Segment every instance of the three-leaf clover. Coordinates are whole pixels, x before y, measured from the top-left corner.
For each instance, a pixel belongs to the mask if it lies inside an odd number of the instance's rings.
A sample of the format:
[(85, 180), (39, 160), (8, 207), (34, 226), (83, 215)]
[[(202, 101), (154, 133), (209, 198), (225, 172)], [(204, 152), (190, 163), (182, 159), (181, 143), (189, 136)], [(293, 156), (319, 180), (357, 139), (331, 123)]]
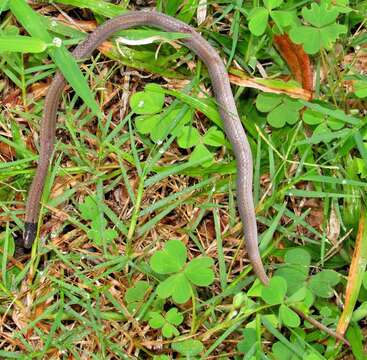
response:
[(287, 123), (291, 125), (296, 123), (299, 119), (299, 112), (303, 106), (299, 101), (295, 100), (284, 95), (280, 95), (269, 93), (262, 93), (257, 96), (256, 102), (256, 106), (259, 111), (264, 112), (268, 112), (267, 119), (268, 123), (275, 128), (279, 128), (283, 127)]
[(183, 317), (182, 313), (178, 312), (177, 308), (171, 308), (164, 316), (157, 312), (150, 312), (149, 317), (150, 315), (149, 325), (154, 329), (162, 329), (162, 333), (164, 337), (169, 338), (180, 335), (176, 327), (182, 323)]
[(214, 273), (211, 268), (213, 264), (213, 259), (206, 257), (197, 257), (186, 264), (187, 256), (186, 248), (183, 243), (178, 240), (170, 240), (165, 245), (164, 249), (155, 253), (150, 260), (150, 265), (155, 272), (159, 274), (170, 275), (167, 279), (160, 283), (157, 289), (158, 295), (162, 298), (167, 298), (171, 296), (175, 302), (181, 304), (188, 301), (193, 292), (193, 285), (198, 286), (209, 286), (214, 280)]
[(313, 132), (313, 136), (311, 137), (310, 141), (320, 142), (321, 141), (326, 142), (330, 141), (332, 137), (327, 137), (328, 134), (332, 134), (332, 130), (336, 131), (341, 129), (344, 127), (345, 123), (341, 121), (330, 116), (327, 116), (313, 110), (307, 109), (303, 114), (303, 121), (309, 125), (317, 125)]
[(326, 1), (322, 1), (320, 5), (316, 3), (312, 3), (310, 8), (303, 7), (302, 12), (303, 17), (311, 26), (306, 26), (302, 25), (293, 27), (290, 31), (290, 36), (293, 42), (297, 44), (303, 44), (304, 50), (309, 54), (315, 54), (323, 48), (330, 49), (333, 44), (341, 34), (346, 33), (347, 29), (345, 25), (335, 23), (339, 13), (338, 9), (333, 5), (329, 8)]
[(108, 243), (114, 240), (118, 235), (115, 229), (106, 229), (107, 225), (107, 222), (104, 216), (104, 212), (98, 207), (99, 201), (96, 196), (88, 196), (84, 199), (84, 203), (79, 204), (79, 209), (81, 213), (82, 218), (86, 220), (91, 220), (91, 229), (87, 231), (87, 234), (90, 239), (94, 241), (97, 246), (101, 245), (104, 243)]
[(279, 318), (283, 323), (285, 325), (289, 327), (298, 327), (300, 324), (300, 319), (297, 313), (296, 313), (287, 305), (291, 305), (293, 303), (302, 301), (305, 295), (305, 292), (296, 298), (286, 298), (287, 288), (287, 283), (285, 279), (278, 276), (274, 276), (270, 281), (268, 287), (263, 287), (261, 295), (262, 299), (269, 305), (279, 305)]
[(292, 25), (294, 20), (294, 16), (292, 12), (288, 11), (274, 10), (280, 6), (283, 2), (283, 0), (264, 0), (265, 7), (257, 7), (252, 10), (249, 15), (249, 29), (251, 33), (257, 36), (261, 36), (265, 31), (268, 24), (269, 16), (270, 16), (280, 29)]
[(137, 92), (132, 97), (130, 101), (130, 106), (135, 113), (141, 115), (136, 117), (136, 127), (140, 134), (149, 135), (152, 141), (159, 144), (169, 135), (176, 137), (177, 143), (179, 147), (185, 149), (194, 148), (189, 159), (190, 162), (206, 167), (211, 165), (213, 160), (213, 154), (206, 145), (213, 147), (218, 147), (229, 144), (225, 139), (223, 132), (216, 127), (211, 127), (203, 137), (196, 128), (191, 125), (194, 111), (186, 105), (182, 105), (162, 111), (164, 103), (164, 90), (159, 86), (155, 84), (150, 84), (145, 87), (144, 91)]

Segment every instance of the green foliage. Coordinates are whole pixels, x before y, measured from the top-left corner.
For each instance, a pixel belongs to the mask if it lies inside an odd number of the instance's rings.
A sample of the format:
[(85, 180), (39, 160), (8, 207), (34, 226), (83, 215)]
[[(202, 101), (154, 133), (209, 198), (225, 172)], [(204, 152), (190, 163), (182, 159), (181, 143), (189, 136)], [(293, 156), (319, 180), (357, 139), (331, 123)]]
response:
[(183, 149), (189, 149), (194, 148), (191, 154), (189, 161), (196, 164), (200, 162), (200, 166), (207, 167), (213, 163), (213, 154), (207, 146), (215, 148), (228, 144), (226, 140), (223, 132), (216, 127), (210, 127), (203, 137), (196, 128), (191, 125), (193, 115), (193, 111), (184, 106), (179, 106), (175, 108), (163, 111), (164, 101), (165, 97), (162, 89), (159, 85), (151, 84), (145, 87), (144, 91), (137, 92), (131, 97), (130, 105), (133, 111), (137, 114), (141, 115), (136, 118), (136, 127), (139, 132), (150, 136), (151, 140), (160, 145), (168, 135), (176, 136), (178, 146)]
[(258, 36), (263, 35), (267, 27), (268, 23), (270, 17), (281, 30), (294, 24), (294, 17), (293, 13), (289, 11), (277, 10), (283, 3), (283, 0), (264, 0), (265, 7), (259, 7), (253, 8), (249, 15), (249, 29), (253, 35)]
[(46, 50), (47, 44), (43, 41), (39, 39), (27, 36), (10, 35), (6, 36), (0, 36), (0, 52), (12, 52), (35, 53), (40, 53)]
[(262, 93), (257, 96), (256, 102), (256, 106), (259, 111), (263, 112), (267, 112), (267, 120), (270, 125), (276, 128), (280, 128), (285, 126), (287, 124), (292, 125), (296, 123), (299, 119), (299, 112), (303, 106), (299, 101), (292, 99), (284, 95), (278, 95), (270, 93)]
[(339, 283), (340, 279), (340, 275), (336, 272), (332, 270), (323, 270), (311, 277), (309, 285), (313, 293), (317, 296), (324, 298), (328, 298), (332, 297), (334, 293), (333, 288)]
[(303, 6), (302, 13), (304, 20), (310, 24), (308, 27), (303, 25), (294, 27), (290, 30), (290, 36), (293, 42), (303, 45), (305, 51), (309, 54), (315, 54), (322, 49), (330, 49), (333, 44), (341, 34), (345, 34), (347, 30), (346, 26), (335, 23), (339, 13), (338, 9), (334, 5), (328, 6), (326, 1), (322, 0), (320, 4), (312, 3), (310, 8), (304, 7)]
[(245, 353), (249, 352), (251, 348), (255, 345), (257, 341), (257, 337), (256, 330), (252, 328), (245, 328), (242, 333), (244, 339), (240, 341), (237, 346), (238, 351)]
[(148, 291), (151, 288), (149, 284), (145, 281), (137, 281), (132, 288), (129, 288), (126, 292), (124, 299), (127, 304), (127, 308), (131, 314), (134, 314), (144, 303), (145, 298)]
[(94, 196), (87, 196), (84, 200), (84, 202), (79, 205), (79, 209), (81, 213), (81, 217), (85, 220), (91, 221), (91, 229), (87, 231), (88, 238), (94, 241), (94, 243), (98, 246), (112, 242), (118, 235), (115, 229), (107, 229), (107, 220), (106, 220), (103, 212), (98, 205), (99, 200)]
[(165, 299), (171, 296), (175, 302), (181, 304), (187, 302), (192, 294), (193, 286), (209, 286), (214, 280), (214, 274), (211, 268), (214, 262), (210, 257), (197, 257), (186, 264), (187, 256), (187, 252), (185, 246), (178, 240), (170, 240), (165, 245), (164, 249), (156, 252), (150, 259), (150, 264), (153, 270), (159, 274), (171, 274), (168, 278), (159, 284), (157, 290), (160, 297)]
[(172, 343), (171, 348), (176, 351), (182, 355), (186, 356), (186, 358), (190, 358), (193, 356), (199, 355), (203, 350), (204, 348), (203, 344), (198, 340), (192, 339)]
[(176, 327), (176, 326), (180, 325), (183, 321), (183, 317), (182, 313), (178, 312), (177, 308), (171, 308), (164, 316), (157, 312), (150, 312), (149, 315), (150, 319), (148, 324), (154, 329), (161, 329), (164, 337), (169, 338), (180, 335)]
[(356, 80), (354, 84), (355, 91), (355, 95), (360, 98), (366, 98), (367, 96), (367, 81), (365, 80)]

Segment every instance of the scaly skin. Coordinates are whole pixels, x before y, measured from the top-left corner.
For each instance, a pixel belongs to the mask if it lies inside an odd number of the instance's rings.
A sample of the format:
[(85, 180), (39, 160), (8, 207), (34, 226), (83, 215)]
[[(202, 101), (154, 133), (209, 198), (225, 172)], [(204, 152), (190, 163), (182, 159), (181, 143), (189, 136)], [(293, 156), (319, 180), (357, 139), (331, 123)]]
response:
[[(116, 31), (133, 27), (145, 25), (156, 27), (171, 32), (180, 32), (191, 35), (181, 40), (184, 44), (201, 58), (206, 65), (208, 69), (226, 134), (232, 145), (237, 163), (237, 199), (239, 212), (244, 226), (244, 233), (248, 255), (256, 275), (265, 285), (269, 282), (263, 266), (259, 252), (256, 219), (252, 193), (252, 180), (253, 168), (251, 151), (246, 135), (239, 118), (226, 69), (220, 57), (207, 41), (190, 26), (169, 16), (151, 11), (133, 11), (112, 19), (100, 26), (75, 48), (73, 54), (76, 59), (88, 58), (96, 48)], [(24, 240), (24, 247), (30, 248), (36, 236), (38, 218), (40, 210), (40, 201), (50, 160), (54, 145), (58, 106), (65, 83), (64, 77), (59, 72), (51, 84), (45, 100), (44, 112), (40, 138), (40, 157), (36, 173), (30, 189), (26, 210)]]

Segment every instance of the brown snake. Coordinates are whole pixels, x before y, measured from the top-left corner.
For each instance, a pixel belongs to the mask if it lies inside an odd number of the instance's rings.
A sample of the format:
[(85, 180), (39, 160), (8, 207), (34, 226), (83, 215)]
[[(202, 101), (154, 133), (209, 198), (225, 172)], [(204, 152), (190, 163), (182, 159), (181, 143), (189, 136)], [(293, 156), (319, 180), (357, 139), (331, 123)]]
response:
[[(81, 43), (74, 49), (73, 54), (76, 59), (81, 59), (91, 56), (92, 52), (116, 31), (133, 27), (145, 25), (156, 27), (171, 32), (178, 32), (189, 34), (189, 37), (182, 39), (183, 43), (203, 60), (208, 69), (221, 117), (224, 123), (225, 132), (232, 145), (237, 164), (237, 199), (239, 212), (243, 223), (248, 255), (256, 275), (265, 284), (269, 283), (259, 253), (256, 218), (252, 194), (252, 179), (253, 167), (251, 150), (237, 111), (226, 69), (220, 57), (211, 45), (198, 33), (190, 26), (169, 16), (157, 12), (147, 11), (132, 11), (110, 20), (98, 27)], [(61, 73), (57, 73), (49, 88), (45, 101), (40, 138), (40, 156), (36, 173), (30, 188), (25, 217), (24, 246), (30, 248), (35, 239), (37, 232), (37, 226), (40, 209), (40, 202), (49, 165), (54, 146), (57, 112), (61, 94), (65, 85), (65, 80)]]

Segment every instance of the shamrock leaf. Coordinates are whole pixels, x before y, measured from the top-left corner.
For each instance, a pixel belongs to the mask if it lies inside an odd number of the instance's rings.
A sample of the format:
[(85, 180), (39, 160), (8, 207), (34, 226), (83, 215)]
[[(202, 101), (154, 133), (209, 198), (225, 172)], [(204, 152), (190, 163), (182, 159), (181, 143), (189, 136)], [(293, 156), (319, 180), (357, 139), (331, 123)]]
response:
[(104, 216), (104, 214), (101, 210), (98, 205), (98, 199), (94, 196), (87, 196), (84, 201), (84, 203), (79, 204), (79, 209), (81, 213), (82, 218), (86, 220), (91, 220), (91, 229), (87, 231), (87, 235), (89, 239), (93, 240), (95, 244), (99, 246), (105, 243), (109, 243), (113, 241), (118, 235), (115, 229), (106, 229), (107, 225), (107, 222)]
[(333, 296), (333, 287), (339, 283), (340, 279), (340, 275), (336, 272), (332, 270), (324, 270), (311, 277), (309, 284), (310, 290), (316, 295), (323, 298), (329, 298)]
[(177, 139), (177, 144), (178, 144), (180, 148), (190, 148), (194, 146), (198, 143), (200, 139), (200, 135), (198, 130), (195, 128), (191, 126), (184, 126), (181, 133)]
[(153, 270), (158, 273), (163, 274), (169, 274), (177, 272), (181, 270), (186, 261), (187, 256), (186, 247), (178, 240), (169, 240), (165, 245), (164, 249), (155, 253), (150, 260), (150, 264)]
[(180, 342), (176, 342), (172, 344), (172, 349), (185, 356), (189, 358), (190, 357), (200, 354), (204, 349), (204, 347), (202, 343), (198, 340), (193, 339), (189, 339)]
[(303, 113), (303, 121), (310, 125), (317, 125), (310, 140), (318, 143), (322, 141), (326, 143), (331, 141), (332, 137), (321, 136), (319, 135), (332, 134), (332, 130), (336, 131), (342, 129), (345, 125), (345, 123), (337, 119), (330, 116), (326, 116), (315, 111), (308, 109)]
[(332, 44), (336, 41), (339, 36), (347, 31), (346, 26), (335, 23), (337, 17), (339, 12), (337, 8), (333, 7), (329, 9), (325, 1), (320, 4), (312, 3), (310, 9), (303, 7), (302, 12), (303, 18), (312, 26), (299, 26), (293, 27), (290, 31), (290, 36), (293, 42), (297, 44), (303, 44), (304, 50), (310, 54), (316, 54), (321, 48), (330, 49)]
[(133, 111), (137, 114), (154, 114), (160, 112), (162, 109), (164, 104), (165, 96), (163, 92), (155, 91), (146, 88), (144, 91), (136, 92), (130, 99), (130, 106)]
[(268, 286), (262, 288), (261, 298), (268, 304), (271, 305), (275, 305), (283, 303), (287, 290), (287, 284), (285, 280), (281, 277), (275, 276), (271, 278)]
[(143, 305), (146, 293), (147, 293), (150, 288), (149, 284), (145, 281), (137, 281), (134, 286), (134, 287), (128, 289), (125, 294), (124, 298), (127, 304), (127, 309), (128, 309), (130, 313), (134, 313)]
[(184, 125), (191, 121), (193, 114), (191, 110), (185, 110), (182, 108), (178, 108), (159, 114), (142, 115), (136, 118), (136, 127), (139, 132), (143, 134), (149, 134), (152, 141), (157, 142), (162, 141), (166, 136), (170, 134), (174, 136), (179, 136), (182, 132)]
[(157, 292), (160, 297), (165, 299), (171, 296), (175, 302), (181, 304), (187, 302), (192, 294), (192, 286), (209, 286), (214, 280), (214, 274), (212, 269), (210, 268), (213, 264), (213, 260), (208, 257), (199, 257), (192, 260), (185, 265), (187, 257), (185, 246), (179, 240), (169, 240), (162, 251), (157, 251), (150, 259), (150, 264), (153, 270), (160, 274), (172, 274), (158, 285)]
[(291, 309), (287, 306), (283, 304), (281, 304), (279, 308), (279, 317), (284, 324), (284, 325), (294, 328), (299, 326), (300, 324), (300, 319), (298, 315)]
[(225, 139), (224, 133), (215, 127), (212, 127), (208, 129), (203, 138), (203, 143), (207, 145), (215, 147), (219, 147), (224, 145), (228, 145)]
[(360, 98), (364, 98), (367, 97), (367, 81), (363, 80), (357, 80), (356, 82), (355, 80), (354, 87), (355, 91), (355, 95)]
[(206, 167), (210, 166), (213, 160), (213, 154), (202, 144), (198, 144), (195, 148), (191, 154), (190, 158), (189, 162), (190, 161), (196, 164), (200, 163), (201, 166)]
[(214, 274), (211, 268), (214, 263), (213, 259), (209, 257), (198, 257), (189, 262), (184, 271), (184, 273), (189, 280), (195, 285), (200, 286), (207, 286), (211, 284), (214, 280)]
[(283, 127), (287, 123), (291, 125), (297, 122), (299, 118), (299, 112), (303, 106), (299, 101), (292, 99), (283, 95), (280, 96), (275, 94), (267, 93), (260, 93), (256, 100), (256, 106), (259, 111), (264, 112), (270, 112), (267, 116), (267, 120), (270, 125), (274, 127), (279, 128)]
[(178, 336), (179, 332), (175, 326), (177, 326), (181, 324), (183, 320), (183, 315), (178, 312), (177, 308), (172, 308), (163, 316), (157, 312), (152, 312), (148, 315), (150, 316), (149, 324), (153, 329), (157, 329), (161, 328), (163, 336), (167, 338), (170, 338), (174, 336)]
[(254, 345), (257, 341), (257, 334), (255, 329), (251, 328), (245, 328), (242, 333), (244, 338), (244, 339), (240, 341), (237, 345), (237, 349), (242, 353), (247, 353)]
[(249, 31), (256, 36), (260, 36), (264, 33), (267, 26), (268, 22), (269, 13), (268, 10), (262, 7), (257, 7), (259, 8), (256, 8), (252, 11), (251, 12), (249, 16)]
[(288, 289), (287, 294), (292, 295), (296, 293), (300, 289), (303, 287), (308, 277), (310, 262), (311, 264), (311, 258), (309, 254), (306, 250), (297, 248), (288, 250), (285, 255), (285, 265), (283, 265), (278, 269), (276, 270), (275, 275), (281, 277), (286, 280)]

